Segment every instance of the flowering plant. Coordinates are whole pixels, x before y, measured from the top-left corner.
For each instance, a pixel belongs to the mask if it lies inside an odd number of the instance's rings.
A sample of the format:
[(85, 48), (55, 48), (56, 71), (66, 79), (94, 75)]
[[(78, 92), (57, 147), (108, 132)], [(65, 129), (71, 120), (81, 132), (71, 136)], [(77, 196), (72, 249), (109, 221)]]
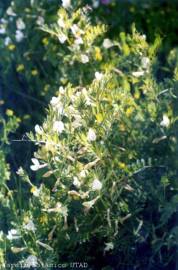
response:
[[(154, 259), (162, 253), (162, 244), (169, 249), (170, 245), (174, 248), (174, 241), (170, 242), (169, 232), (166, 230), (168, 205), (172, 202), (171, 214), (175, 211), (173, 206), (176, 202), (175, 185), (170, 179), (173, 170), (168, 170), (170, 163), (167, 153), (174, 155), (171, 149), (174, 144), (174, 112), (171, 106), (173, 96), (172, 92), (164, 94), (163, 84), (159, 84), (154, 80), (152, 67), (155, 60), (153, 47), (149, 47), (144, 36), (138, 34), (133, 26), (132, 35), (126, 35), (122, 32), (119, 39), (111, 40), (105, 37), (102, 30), (95, 31), (95, 26), (85, 25), (76, 17), (84, 11), (79, 10), (70, 18), (66, 10), (62, 9), (58, 13), (59, 19), (58, 24), (42, 28), (53, 36), (57, 38), (62, 45), (67, 42), (66, 52), (70, 54), (71, 67), (79, 64), (84, 67), (80, 69), (74, 84), (72, 75), (67, 78), (66, 86), (60, 86), (58, 93), (51, 100), (46, 119), (42, 126), (35, 125), (35, 134), (30, 133), (28, 137), (38, 145), (38, 150), (32, 159), (31, 169), (36, 173), (39, 183), (33, 183), (22, 169), (17, 172), (25, 182), (29, 185), (32, 196), (29, 201), (29, 207), (22, 215), (20, 225), (21, 237), (25, 242), (29, 239), (29, 246), (21, 247), (32, 256), (36, 256), (35, 262), (42, 264), (51, 261), (61, 260), (67, 256), (67, 260), (85, 257), (91, 253), (92, 245), (98, 243), (97, 254), (114, 254), (120, 258), (118, 265), (122, 264), (122, 252), (129, 253), (130, 259), (134, 261), (137, 253), (137, 247), (148, 240)], [(103, 46), (101, 53), (103, 59), (100, 65), (95, 67), (98, 59), (93, 59), (91, 48), (95, 48), (93, 42), (87, 51), (88, 36), (88, 28), (90, 28), (89, 37), (93, 41), (92, 33), (101, 33), (100, 41)], [(161, 226), (155, 221), (152, 228), (147, 213), (156, 213), (158, 220), (162, 220)], [(165, 235), (162, 241), (155, 234), (157, 229)], [(88, 61), (82, 61), (80, 57), (83, 53), (84, 47)], [(75, 48), (74, 44), (77, 38), (82, 38), (82, 43)], [(85, 67), (88, 72), (88, 78), (84, 74)], [(73, 16), (79, 24), (73, 23)], [(77, 251), (69, 255), (69, 250)], [(135, 262), (141, 267), (143, 262)], [(64, 63), (69, 61), (67, 55)], [(170, 195), (165, 197), (165, 191)], [(160, 194), (158, 198), (156, 188)], [(159, 241), (160, 247), (156, 249)], [(68, 68), (66, 63), (63, 68)], [(75, 32), (79, 33), (75, 38)], [(63, 26), (68, 23), (67, 28)]]
[[(108, 26), (100, 23), (94, 24), (90, 16), (90, 8), (86, 7), (75, 10), (71, 8), (70, 1), (62, 1), (63, 7), (59, 9), (52, 24), (39, 25), (47, 37), (44, 42), (47, 49), (46, 56), (53, 64), (56, 81), (58, 89), (51, 99), (43, 124), (34, 125), (35, 132), (30, 132), (27, 137), (38, 146), (31, 161), (32, 178), (21, 166), (16, 173), (24, 187), (23, 196), (29, 200), (15, 202), (18, 207), (12, 207), (11, 225), (7, 233), (1, 233), (1, 238), (7, 242), (6, 250), (14, 255), (14, 261), (25, 263), (28, 267), (47, 266), (46, 269), (52, 269), (51, 264), (62, 261), (87, 260), (93, 269), (101, 269), (108, 265), (114, 269), (121, 268), (126, 259), (138, 269), (144, 268), (146, 264), (153, 268), (157, 262), (163, 265), (169, 263), (165, 254), (169, 254), (172, 261), (172, 252), (176, 246), (177, 227), (169, 222), (174, 218), (177, 204), (177, 187), (176, 180), (177, 170), (176, 149), (177, 145), (176, 134), (176, 123), (177, 119), (175, 87), (177, 79), (176, 67), (174, 67), (174, 78), (159, 83), (155, 77), (154, 68), (157, 63), (156, 52), (161, 43), (158, 37), (153, 45), (149, 45), (145, 35), (139, 34), (133, 25), (130, 35), (124, 32), (112, 39), (108, 38), (107, 33)], [(10, 190), (12, 206), (16, 200), (15, 190)], [(144, 247), (146, 256), (142, 261), (140, 250)], [(19, 32), (25, 27), (22, 21), (18, 21)], [(99, 266), (97, 260), (98, 256), (102, 258)], [(170, 65), (174, 64), (170, 58)]]

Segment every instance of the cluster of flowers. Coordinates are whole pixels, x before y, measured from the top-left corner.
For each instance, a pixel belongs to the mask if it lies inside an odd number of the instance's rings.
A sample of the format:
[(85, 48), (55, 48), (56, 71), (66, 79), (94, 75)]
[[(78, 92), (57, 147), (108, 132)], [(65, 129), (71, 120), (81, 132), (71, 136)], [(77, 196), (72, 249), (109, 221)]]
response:
[[(19, 17), (18, 16), (14, 10), (14, 1), (11, 1), (11, 4), (6, 11), (7, 19), (2, 18), (0, 21), (0, 34), (4, 35), (6, 36), (4, 40), (5, 47), (11, 44), (13, 44), (12, 38), (8, 36), (8, 23), (11, 22), (9, 23), (13, 22), (16, 26), (15, 32), (14, 35), (16, 42), (18, 43), (22, 42), (25, 37), (26, 23), (25, 23), (23, 18)], [(39, 26), (43, 25), (44, 23), (44, 19), (42, 16), (38, 16), (36, 19), (36, 25)], [(33, 3), (30, 4), (33, 5)]]

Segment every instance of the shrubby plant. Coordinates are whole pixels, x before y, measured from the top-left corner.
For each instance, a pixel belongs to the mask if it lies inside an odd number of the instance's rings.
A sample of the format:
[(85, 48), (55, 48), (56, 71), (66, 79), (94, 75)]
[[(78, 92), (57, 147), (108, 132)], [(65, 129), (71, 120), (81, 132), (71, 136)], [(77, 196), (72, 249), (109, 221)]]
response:
[[(59, 82), (62, 84), (66, 82), (65, 71), (59, 68), (59, 61), (56, 61), (56, 54), (60, 53), (63, 59), (63, 52), (58, 52), (58, 43), (50, 42), (50, 38), (38, 29), (45, 23), (50, 23), (56, 21), (56, 10), (61, 6), (71, 10), (75, 7), (82, 6), (84, 3), (89, 4), (93, 7), (92, 14), (92, 21), (98, 22), (98, 18), (109, 25), (109, 35), (111, 36), (125, 29), (124, 31), (129, 31), (130, 24), (134, 21), (141, 32), (147, 31), (152, 41), (155, 37), (155, 32), (164, 35), (170, 32), (169, 29), (173, 29), (170, 35), (170, 41), (166, 38), (168, 45), (164, 46), (165, 51), (169, 50), (172, 43), (175, 39), (175, 28), (177, 27), (175, 7), (176, 3), (171, 3), (170, 6), (165, 2), (164, 8), (159, 8), (160, 4), (154, 1), (144, 1), (140, 3), (137, 1), (99, 1), (60, 1), (54, 0), (50, 1), (44, 0), (39, 3), (36, 0), (32, 1), (29, 0), (25, 1), (20, 0), (10, 1), (10, 0), (0, 4), (1, 11), (0, 32), (1, 37), (0, 44), (1, 65), (3, 66), (3, 81), (5, 85), (3, 93), (3, 97), (8, 107), (18, 110), (18, 114), (22, 119), (21, 132), (27, 129), (29, 130), (34, 120), (41, 121), (45, 104), (55, 92)], [(78, 75), (73, 72), (73, 79)], [(34, 112), (32, 117), (30, 112), (33, 110)], [(13, 88), (8, 85), (13, 83)], [(160, 69), (164, 72), (161, 64)], [(141, 8), (137, 8), (139, 3)], [(166, 21), (165, 18), (171, 18)], [(97, 50), (96, 54), (100, 55)], [(155, 31), (151, 31), (154, 27)]]
[[(56, 92), (51, 99), (43, 125), (37, 122), (34, 126), (35, 132), (27, 135), (38, 148), (29, 166), (33, 175), (29, 176), (22, 166), (17, 170), (18, 186), (5, 185), (10, 176), (4, 153), (0, 149), (0, 173), (2, 214), (4, 218), (4, 210), (10, 210), (7, 218), (8, 230), (3, 229), (0, 235), (0, 263), (17, 262), (34, 268), (39, 265), (51, 270), (51, 265), (60, 262), (87, 261), (91, 269), (125, 269), (125, 264), (134, 269), (153, 269), (157, 266), (161, 267), (172, 266), (176, 256), (177, 234), (176, 217), (177, 199), (177, 161), (176, 157), (177, 143), (177, 121), (176, 98), (177, 74), (176, 49), (171, 52), (168, 61), (172, 71), (170, 78), (158, 83), (154, 72), (160, 64), (155, 55), (161, 43), (159, 36), (153, 45), (149, 45), (145, 35), (139, 34), (133, 25), (131, 35), (124, 32), (112, 39), (108, 35), (109, 26), (101, 24), (99, 20), (91, 18), (91, 8), (86, 7), (75, 10), (69, 1), (63, 1), (63, 7), (55, 14), (57, 4), (52, 5), (51, 15), (45, 14), (49, 7), (47, 1), (42, 1), (40, 8), (35, 1), (28, 2), (29, 6), (21, 1), (16, 1), (6, 10), (9, 21), (1, 21), (1, 29), (9, 30), (16, 25), (14, 32), (7, 45), (3, 41), (1, 45), (5, 50), (2, 61), (6, 64), (16, 59), (15, 68), (20, 78), (25, 77), (31, 88), (29, 92), (39, 89), (39, 95), (48, 99), (51, 94)], [(6, 111), (11, 120), (4, 125), (6, 130), (11, 131), (17, 124), (12, 112)], [(21, 16), (17, 13), (24, 7), (26, 15)], [(37, 26), (39, 35), (32, 35)], [(7, 142), (7, 136), (4, 131), (2, 138)], [(37, 63), (36, 52), (41, 57)], [(39, 48), (39, 44), (43, 44), (44, 48)], [(26, 39), (32, 37), (31, 43)], [(101, 258), (100, 263), (96, 258)]]
[[(39, 29), (46, 23), (56, 22), (56, 11), (61, 6), (67, 6), (66, 2), (54, 0), (50, 1), (44, 0), (39, 2), (37, 1), (29, 1), (16, 0), (14, 1), (7, 1), (1, 4), (0, 35), (1, 36), (0, 43), (1, 66), (2, 70), (1, 74), (2, 78), (3, 90), (2, 97), (7, 107), (17, 111), (18, 116), (23, 119), (21, 126), (20, 134), (26, 130), (31, 128), (32, 123), (35, 119), (41, 121), (44, 107), (54, 93), (60, 81), (65, 81), (65, 78), (61, 78), (65, 71), (59, 70), (55, 55), (58, 54), (58, 42), (50, 42), (50, 36)], [(71, 4), (70, 9), (81, 5), (82, 1), (78, 1), (75, 3)], [(63, 58), (64, 52), (60, 52)], [(31, 115), (31, 111), (35, 111), (33, 115)]]
[[(176, 98), (175, 88), (177, 78), (159, 83), (155, 80), (154, 69), (157, 62), (155, 54), (160, 42), (158, 37), (153, 45), (149, 46), (144, 35), (140, 35), (133, 25), (131, 35), (121, 32), (119, 37), (112, 40), (107, 37), (107, 26), (99, 24), (93, 25), (90, 19), (90, 10), (85, 7), (74, 12), (69, 7), (59, 9), (55, 24), (42, 26), (42, 30), (49, 34), (48, 57), (52, 55), (52, 47), (57, 46), (53, 56), (57, 71), (61, 74), (59, 90), (51, 99), (46, 118), (42, 125), (36, 124), (34, 133), (29, 133), (29, 139), (37, 145), (38, 149), (34, 154), (30, 168), (34, 173), (34, 178), (30, 178), (23, 168), (19, 168), (17, 174), (21, 179), (25, 188), (29, 188), (28, 194), (29, 198), (28, 204), (21, 209), (16, 209), (18, 221), (14, 218), (8, 232), (3, 236), (7, 242), (7, 250), (15, 254), (14, 260), (25, 263), (33, 267), (46, 264), (46, 269), (53, 269), (48, 265), (58, 262), (67, 262), (86, 259), (92, 269), (103, 269), (107, 266), (113, 269), (124, 269), (123, 264), (128, 264), (136, 269), (146, 268), (153, 269), (157, 265), (164, 267), (175, 260), (174, 251), (176, 247), (177, 227), (174, 222), (175, 218), (177, 201), (177, 186), (176, 182), (177, 164), (175, 159), (177, 145), (176, 132), (176, 116), (175, 103)], [(103, 259), (97, 263), (98, 256)]]

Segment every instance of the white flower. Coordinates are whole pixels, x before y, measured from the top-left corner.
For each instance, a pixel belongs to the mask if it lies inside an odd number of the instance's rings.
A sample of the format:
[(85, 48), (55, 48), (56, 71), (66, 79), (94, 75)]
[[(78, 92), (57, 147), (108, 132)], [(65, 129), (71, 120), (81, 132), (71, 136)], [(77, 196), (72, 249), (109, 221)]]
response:
[(38, 265), (38, 261), (36, 256), (32, 255), (28, 256), (26, 260), (24, 262), (25, 267), (31, 268), (32, 267), (37, 267)]
[(58, 36), (58, 38), (61, 44), (65, 43), (66, 39), (67, 41), (67, 36), (62, 33)]
[(36, 197), (39, 197), (40, 193), (40, 189), (36, 189), (33, 191), (33, 195)]
[(33, 7), (35, 0), (30, 0), (31, 7), (32, 5)]
[(1, 20), (0, 18), (0, 22), (3, 24), (7, 24), (8, 22), (9, 21), (3, 18)]
[(88, 210), (93, 207), (96, 202), (99, 198), (99, 196), (96, 197), (96, 198), (90, 201), (83, 202), (82, 205), (86, 208), (84, 209)]
[(3, 241), (3, 237), (4, 235), (3, 231), (0, 231), (0, 242)]
[(114, 249), (114, 244), (111, 242), (105, 244), (106, 246), (104, 250), (105, 251), (109, 251)]
[(8, 46), (11, 42), (11, 41), (10, 37), (6, 37), (4, 41), (5, 46)]
[(103, 47), (107, 49), (112, 47), (113, 45), (112, 41), (110, 39), (106, 38), (107, 39), (104, 39), (103, 43)]
[(43, 130), (41, 126), (37, 125), (35, 125), (35, 132), (40, 135), (44, 134), (43, 133)]
[(24, 171), (22, 167), (21, 167), (16, 171), (17, 175), (22, 176), (24, 176)]
[[(71, 105), (69, 105), (67, 109), (68, 114), (73, 115), (77, 114), (77, 110)], [(76, 100), (73, 100), (73, 96), (71, 96), (71, 100), (74, 101)]]
[(16, 26), (18, 30), (23, 30), (27, 27), (26, 26), (24, 22), (21, 18), (18, 18), (16, 22)]
[(77, 38), (81, 37), (79, 36), (85, 33), (84, 31), (77, 26), (77, 24), (73, 24), (70, 29), (71, 29), (73, 35)]
[(36, 243), (43, 247), (44, 248), (45, 248), (50, 251), (53, 251), (53, 248), (46, 244), (41, 242), (42, 241), (37, 240)]
[(15, 36), (17, 42), (21, 42), (24, 38), (24, 35), (22, 31), (18, 30), (17, 29)]
[(80, 45), (83, 44), (83, 40), (80, 36), (79, 38), (75, 39), (75, 43), (76, 45)]
[(85, 63), (89, 62), (89, 59), (87, 55), (83, 54), (81, 56), (81, 62), (85, 64)]
[(100, 3), (99, 0), (95, 0), (91, 1), (93, 2), (93, 8), (98, 8)]
[(77, 32), (78, 34), (80, 30), (79, 27), (75, 24), (71, 26), (71, 30), (74, 36), (76, 36)]
[(65, 92), (65, 90), (63, 86), (60, 86), (59, 88), (59, 92), (60, 94), (64, 94)]
[(97, 179), (95, 179), (92, 184), (92, 189), (93, 191), (97, 191), (102, 189), (102, 183)]
[(62, 104), (60, 100), (60, 97), (52, 97), (51, 101), (50, 102), (51, 105), (56, 109), (57, 109), (57, 110), (60, 115), (64, 113), (64, 109)]
[(10, 229), (12, 230), (8, 231), (7, 239), (9, 240), (13, 240), (18, 239), (21, 237), (19, 233), (16, 229)]
[(64, 123), (61, 121), (55, 121), (53, 125), (53, 129), (55, 132), (62, 133), (64, 129)]
[(59, 18), (57, 22), (58, 24), (61, 28), (65, 28), (65, 24), (63, 19), (61, 18)]
[(25, 229), (25, 230), (35, 232), (36, 228), (32, 220), (28, 220), (30, 221), (22, 227)]
[(0, 34), (5, 34), (6, 30), (5, 27), (0, 27)]
[(82, 95), (87, 96), (88, 94), (88, 92), (86, 88), (84, 86), (81, 90)]
[(41, 188), (37, 188), (36, 186), (32, 186), (31, 191), (31, 192), (35, 197), (39, 197), (41, 190)]
[(16, 16), (15, 12), (13, 11), (12, 7), (8, 7), (8, 9), (6, 11), (7, 15), (12, 16)]
[(163, 119), (160, 124), (162, 127), (168, 127), (170, 124), (170, 120), (167, 115), (164, 114), (163, 117)]
[(46, 164), (40, 164), (38, 160), (39, 159), (34, 158), (30, 159), (32, 160), (33, 165), (30, 166), (31, 170), (36, 171), (40, 169), (45, 167), (46, 166), (48, 165)]
[(136, 77), (139, 77), (144, 75), (144, 71), (138, 71), (136, 72), (132, 72), (132, 75)]
[(95, 103), (88, 97), (86, 97), (86, 105), (89, 106), (94, 106), (95, 108)]
[(75, 128), (81, 127), (82, 125), (82, 119), (80, 115), (75, 115), (75, 119), (72, 123), (72, 127)]
[(80, 177), (85, 178), (87, 176), (88, 172), (88, 170), (85, 170), (85, 169), (81, 171), (79, 175)]
[(95, 141), (96, 139), (96, 135), (94, 130), (90, 128), (88, 132), (87, 137), (88, 141)]
[(38, 16), (37, 21), (36, 20), (37, 25), (39, 25), (40, 26), (44, 24), (44, 22), (45, 22), (43, 17), (42, 16)]
[(63, 216), (67, 216), (68, 212), (68, 210), (66, 206), (64, 206), (59, 202), (57, 202), (54, 208), (43, 209), (43, 211), (50, 213), (50, 212), (54, 212), (62, 214)]
[(141, 61), (142, 66), (145, 70), (146, 69), (148, 68), (150, 63), (150, 59), (147, 57), (143, 57)]
[(73, 185), (77, 187), (78, 189), (79, 187), (80, 189), (81, 183), (77, 177), (74, 177)]
[(71, 6), (71, 0), (62, 0), (62, 6), (67, 9), (68, 8)]
[(60, 100), (59, 97), (52, 97), (52, 98), (50, 102), (51, 105), (56, 106)]
[(95, 77), (97, 80), (101, 80), (103, 76), (103, 74), (99, 72), (95, 72)]

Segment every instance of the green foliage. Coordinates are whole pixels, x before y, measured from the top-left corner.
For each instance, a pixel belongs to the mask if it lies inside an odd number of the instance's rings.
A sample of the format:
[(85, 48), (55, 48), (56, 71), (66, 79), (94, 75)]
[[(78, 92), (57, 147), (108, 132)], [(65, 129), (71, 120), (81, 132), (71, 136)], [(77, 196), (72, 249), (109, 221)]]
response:
[(10, 179), (10, 171), (9, 164), (6, 163), (6, 159), (5, 154), (7, 154), (8, 149), (7, 149), (5, 145), (6, 145), (9, 143), (8, 139), (8, 135), (11, 133), (15, 132), (19, 125), (19, 118), (15, 117), (13, 111), (8, 109), (6, 112), (8, 119), (6, 120), (1, 117), (0, 118), (0, 136), (1, 140), (0, 145), (0, 187), (2, 187), (6, 182), (6, 181)]
[(0, 176), (1, 184), (5, 182), (7, 180), (9, 180), (10, 176), (9, 168), (8, 164), (5, 163), (5, 159), (4, 154), (1, 150), (0, 155), (0, 165), (1, 163), (0, 167), (1, 165)]
[[(107, 254), (111, 252), (119, 256), (118, 267), (125, 261), (123, 256), (127, 255), (131, 263), (143, 268), (143, 264), (135, 254), (137, 245), (143, 242), (148, 241), (152, 253), (146, 262), (151, 264), (156, 259), (163, 256), (162, 251), (163, 245), (169, 253), (170, 245), (169, 231), (166, 226), (176, 210), (174, 204), (176, 200), (175, 196), (177, 188), (173, 182), (175, 171), (170, 169), (170, 158), (175, 140), (173, 131), (175, 115), (172, 109), (173, 99), (172, 92), (164, 94), (164, 83), (159, 85), (154, 79), (152, 67), (155, 62), (154, 52), (158, 42), (150, 49), (146, 41), (145, 36), (139, 35), (133, 26), (131, 36), (122, 32), (119, 39), (113, 41), (106, 39), (102, 26), (96, 28), (82, 21), (89, 18), (81, 15), (82, 9), (70, 15), (62, 8), (58, 13), (63, 20), (60, 24), (67, 25), (65, 34), (59, 24), (48, 28), (42, 28), (60, 40), (62, 35), (66, 35), (60, 48), (64, 47), (63, 70), (68, 69), (68, 58), (71, 62), (71, 75), (79, 61), (81, 67), (78, 71), (78, 76), (72, 86), (73, 79), (72, 75), (67, 78), (65, 87), (60, 87), (57, 96), (52, 97), (46, 119), (42, 126), (35, 125), (36, 134), (29, 134), (29, 138), (40, 146), (32, 161), (31, 169), (37, 172), (36, 177), (40, 179), (39, 184), (34, 184), (21, 168), (18, 173), (30, 187), (31, 195), (29, 201), (29, 208), (22, 214), (18, 229), (23, 240), (19, 244), (22, 249), (23, 241), (28, 242), (25, 251), (35, 256), (40, 264), (49, 263), (48, 257), (54, 262), (65, 257), (68, 261), (86, 257), (92, 265), (94, 258), (90, 255), (92, 243), (99, 242), (96, 254)], [(98, 33), (102, 44), (100, 64), (92, 55)], [(81, 33), (78, 37), (72, 36), (70, 30), (75, 17), (76, 30)], [(71, 49), (75, 40), (80, 37), (83, 38), (83, 43), (75, 50)], [(83, 53), (84, 47), (88, 62), (82, 62), (80, 57)], [(89, 29), (91, 43), (87, 50)], [(88, 77), (82, 70), (88, 70)], [(160, 263), (166, 263), (163, 258)], [(172, 248), (176, 245), (172, 241)], [(67, 46), (62, 45), (67, 41)]]
[[(39, 5), (36, 1), (27, 1), (17, 0), (11, 2), (3, 11), (3, 16), (0, 23), (0, 29), (2, 30), (0, 42), (0, 48), (1, 66), (3, 74), (2, 80), (3, 86), (2, 98), (5, 102), (5, 106), (13, 109), (22, 120), (21, 131), (22, 132), (30, 127), (34, 118), (40, 121), (43, 113), (43, 108), (50, 95), (54, 92), (54, 86), (52, 78), (52, 67), (46, 59), (46, 42), (50, 42), (45, 37), (43, 33), (39, 28), (45, 22), (50, 22), (55, 20), (54, 15), (58, 6), (58, 1), (52, 1), (52, 5), (47, 0), (41, 1)], [(33, 115), (31, 115), (31, 111), (35, 111)]]
[[(29, 166), (30, 172), (25, 170), (25, 166), (20, 167), (13, 179), (17, 183), (12, 185), (5, 183), (10, 179), (9, 165), (5, 162), (6, 146), (9, 133), (15, 131), (20, 120), (14, 116), (12, 110), (7, 110), (5, 114), (11, 118), (6, 121), (2, 119), (0, 158), (0, 172), (2, 216), (7, 208), (10, 213), (7, 217), (8, 229), (0, 233), (0, 263), (6, 260), (19, 263), (29, 263), (33, 268), (38, 264), (50, 270), (50, 265), (58, 262), (87, 261), (91, 269), (120, 269), (125, 264), (134, 265), (135, 269), (153, 269), (158, 265), (165, 267), (175, 260), (175, 251), (177, 244), (177, 227), (175, 223), (177, 208), (177, 132), (177, 49), (170, 51), (166, 73), (170, 75), (160, 82), (156, 76), (161, 66), (157, 54), (163, 41), (161, 35), (157, 35), (153, 43), (149, 44), (145, 35), (138, 33), (133, 23), (129, 34), (121, 28), (109, 37), (109, 30), (113, 28), (104, 17), (104, 25), (89, 7), (78, 7), (81, 3), (57, 10), (59, 5), (54, 1), (49, 10), (48, 1), (41, 1), (40, 6), (34, 1), (15, 1), (12, 6), (11, 19), (3, 22), (10, 38), (9, 44), (1, 43), (3, 65), (7, 68), (7, 74), (14, 66), (17, 80), (15, 80), (16, 91), (22, 96), (40, 104), (51, 98), (43, 125), (34, 125), (35, 132), (28, 133), (28, 139), (38, 147)], [(20, 42), (14, 31), (14, 21), (24, 36)], [(21, 91), (19, 85), (24, 79), (28, 86), (27, 93)], [(23, 121), (27, 118), (19, 108), (18, 114)], [(37, 124), (41, 121), (34, 110), (34, 118)], [(113, 1), (105, 10), (112, 9), (116, 5)], [(100, 265), (96, 260), (101, 257)], [(102, 14), (102, 8), (97, 12)], [(144, 255), (139, 251), (143, 249)]]

